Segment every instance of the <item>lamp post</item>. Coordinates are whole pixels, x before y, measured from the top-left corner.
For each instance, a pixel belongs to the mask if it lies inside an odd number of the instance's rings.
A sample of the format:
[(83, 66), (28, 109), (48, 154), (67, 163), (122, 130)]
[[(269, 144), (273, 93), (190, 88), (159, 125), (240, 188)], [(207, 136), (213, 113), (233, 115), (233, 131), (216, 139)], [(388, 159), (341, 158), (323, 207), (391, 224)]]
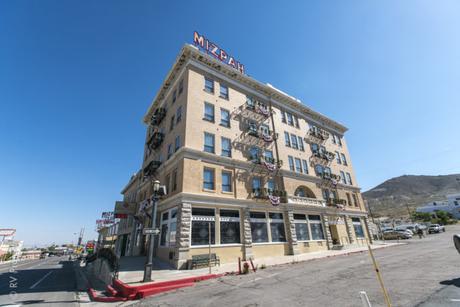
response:
[[(153, 264), (154, 239), (155, 233), (149, 233), (150, 238), (149, 247), (146, 264), (145, 265), (144, 273), (143, 282), (147, 282), (152, 281), (151, 276)], [(158, 199), (160, 187), (160, 181), (156, 179), (153, 183), (152, 206), (151, 220), (150, 227), (151, 229), (155, 229), (156, 217), (156, 210)]]

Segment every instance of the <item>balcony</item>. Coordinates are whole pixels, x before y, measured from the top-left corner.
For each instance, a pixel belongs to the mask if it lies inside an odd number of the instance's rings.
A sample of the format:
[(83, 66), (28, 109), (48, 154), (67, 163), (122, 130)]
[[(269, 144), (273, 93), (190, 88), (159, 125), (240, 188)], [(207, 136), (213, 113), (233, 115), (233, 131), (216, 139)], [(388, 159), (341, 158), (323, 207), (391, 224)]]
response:
[(326, 200), (326, 205), (329, 206), (346, 205), (346, 200), (342, 199), (338, 199), (330, 198)]
[(329, 137), (329, 133), (326, 131), (320, 128), (316, 127), (311, 127), (308, 132), (306, 140), (308, 141), (308, 138), (312, 138), (318, 140), (316, 141), (322, 142), (326, 141)]
[(154, 126), (158, 126), (161, 122), (166, 116), (166, 109), (164, 108), (159, 108), (155, 110), (151, 120), (151, 124)]
[(251, 155), (249, 159), (252, 163), (257, 164), (262, 164), (270, 171), (274, 171), (282, 166), (282, 162), (281, 160), (277, 161), (275, 158), (261, 155), (259, 154), (254, 154), (256, 155)]
[(270, 143), (277, 139), (278, 135), (278, 134), (268, 129), (265, 129), (259, 128), (254, 124), (249, 124), (248, 128), (247, 129), (247, 134), (251, 136), (259, 138), (263, 140), (267, 143)]
[(273, 190), (265, 188), (253, 188), (251, 194), (252, 198), (261, 199), (266, 199), (270, 196), (274, 196), (279, 197), (283, 200), (285, 200), (287, 195), (286, 191), (278, 190)]
[(268, 107), (264, 104), (252, 98), (248, 97), (247, 98), (246, 103), (245, 105), (246, 109), (262, 115), (267, 118), (269, 117), (271, 113)]
[(287, 197), (287, 203), (294, 204), (302, 205), (306, 205), (320, 207), (325, 207), (325, 202), (321, 200), (313, 198), (304, 197), (296, 196), (291, 196), (291, 195)]
[(332, 152), (327, 151), (323, 150), (318, 150), (320, 151), (314, 151), (313, 153), (313, 157), (318, 158), (325, 161), (326, 162), (330, 162), (334, 160), (335, 156), (336, 155)]
[(151, 150), (154, 150), (158, 148), (162, 143), (164, 139), (164, 134), (160, 132), (154, 132), (151, 136), (147, 142), (147, 144)]
[(153, 175), (161, 165), (161, 162), (156, 160), (152, 160), (145, 168), (144, 166), (143, 172), (144, 176), (148, 177), (149, 176)]

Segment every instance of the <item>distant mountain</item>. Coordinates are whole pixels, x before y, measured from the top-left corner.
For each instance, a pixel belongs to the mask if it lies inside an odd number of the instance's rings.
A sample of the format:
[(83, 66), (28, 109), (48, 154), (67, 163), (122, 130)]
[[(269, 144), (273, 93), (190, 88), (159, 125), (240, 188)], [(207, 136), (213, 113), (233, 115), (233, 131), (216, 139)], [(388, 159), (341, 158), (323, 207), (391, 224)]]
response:
[(405, 175), (390, 179), (368, 191), (362, 194), (367, 201), (374, 216), (395, 216), (408, 215), (407, 204), (412, 211), (416, 207), (432, 201), (436, 201), (445, 199), (447, 194), (460, 193), (460, 180), (460, 174), (453, 174), (451, 175), (428, 176), (418, 175)]

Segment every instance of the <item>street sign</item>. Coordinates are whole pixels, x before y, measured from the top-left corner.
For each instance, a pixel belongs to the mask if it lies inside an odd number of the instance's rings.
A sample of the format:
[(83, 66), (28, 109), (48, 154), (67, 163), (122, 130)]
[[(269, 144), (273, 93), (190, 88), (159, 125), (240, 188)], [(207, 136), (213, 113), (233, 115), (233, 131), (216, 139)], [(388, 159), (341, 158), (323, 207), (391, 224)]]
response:
[(158, 235), (160, 232), (161, 231), (157, 228), (153, 229), (155, 228), (144, 228), (143, 230), (143, 234), (145, 235), (149, 234)]

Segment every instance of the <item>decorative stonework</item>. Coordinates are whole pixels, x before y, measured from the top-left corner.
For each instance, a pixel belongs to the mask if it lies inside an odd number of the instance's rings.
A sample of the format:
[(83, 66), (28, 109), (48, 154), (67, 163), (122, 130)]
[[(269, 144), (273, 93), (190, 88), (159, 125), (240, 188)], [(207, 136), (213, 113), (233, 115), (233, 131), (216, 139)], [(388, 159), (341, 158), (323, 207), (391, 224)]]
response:
[(176, 239), (176, 243), (175, 264), (177, 269), (185, 269), (187, 264), (188, 253), (190, 246), (191, 215), (191, 204), (183, 203), (178, 206), (177, 218)]
[(252, 252), (252, 237), (251, 232), (250, 217), (250, 213), (249, 208), (245, 208), (244, 210), (243, 208), (243, 245), (244, 249), (243, 256), (243, 260), (248, 260), (252, 258), (253, 257)]
[(332, 249), (333, 244), (332, 239), (331, 233), (329, 227), (329, 220), (327, 216), (326, 215), (322, 215), (322, 218), (325, 232), (328, 249)]
[(351, 218), (349, 216), (345, 216), (345, 221), (347, 233), (349, 240), (350, 244), (352, 244), (356, 241), (355, 240), (354, 230)]
[(295, 227), (294, 220), (293, 212), (294, 211), (290, 210), (285, 212), (284, 217), (285, 215), (285, 222), (286, 228), (287, 240), (289, 244), (289, 252), (292, 256), (293, 255), (299, 254)]

